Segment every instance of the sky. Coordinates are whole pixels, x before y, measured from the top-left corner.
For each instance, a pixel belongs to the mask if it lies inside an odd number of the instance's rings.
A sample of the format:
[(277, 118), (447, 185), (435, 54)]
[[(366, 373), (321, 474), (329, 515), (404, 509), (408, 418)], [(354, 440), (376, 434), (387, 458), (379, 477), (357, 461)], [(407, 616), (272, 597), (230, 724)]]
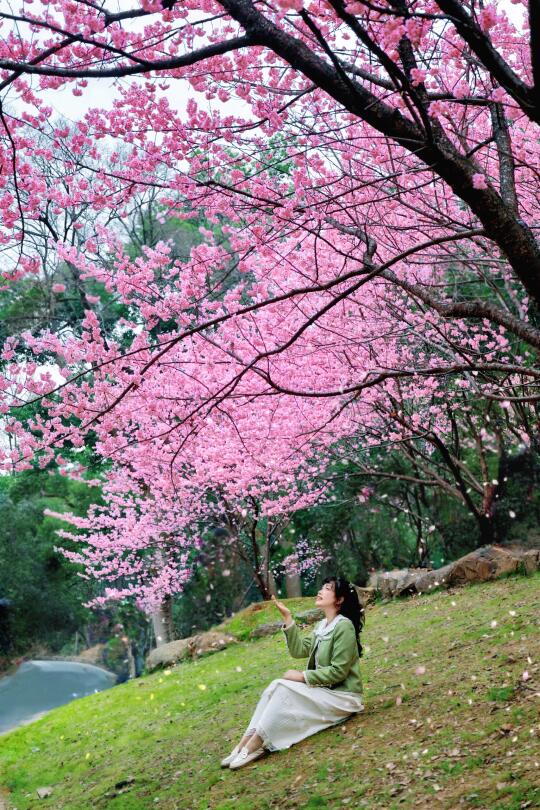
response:
[[(109, 109), (113, 106), (116, 96), (116, 89), (113, 79), (89, 79), (87, 88), (82, 96), (73, 96), (72, 85), (67, 85), (56, 90), (40, 91), (41, 95), (57, 116), (66, 118), (74, 122), (82, 119), (89, 108), (96, 107)], [(206, 100), (203, 94), (196, 92), (189, 83), (181, 80), (168, 80), (170, 87), (167, 91), (162, 91), (167, 97), (171, 107), (179, 112), (185, 112), (188, 101), (191, 97), (195, 98), (200, 106), (209, 109), (219, 109), (222, 113), (249, 117), (250, 113), (249, 107), (241, 98), (233, 97), (226, 104), (217, 100)], [(509, 0), (501, 0), (498, 5), (504, 9), (511, 20), (516, 23), (523, 18), (524, 8), (520, 5), (515, 5)], [(113, 11), (139, 7), (139, 0), (106, 0), (105, 4), (109, 10)], [(142, 30), (148, 23), (148, 19), (129, 21), (130, 30)], [(18, 9), (21, 1), (12, 3), (13, 8)], [(20, 106), (13, 99), (8, 99), (16, 107)], [(130, 78), (123, 81), (130, 82), (137, 79)]]

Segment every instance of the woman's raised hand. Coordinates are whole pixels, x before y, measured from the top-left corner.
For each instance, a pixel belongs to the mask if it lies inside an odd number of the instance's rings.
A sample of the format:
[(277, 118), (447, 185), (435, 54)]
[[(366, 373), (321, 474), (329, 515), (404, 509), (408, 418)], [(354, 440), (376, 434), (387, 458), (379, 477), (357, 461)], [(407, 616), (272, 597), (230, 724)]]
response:
[(277, 608), (285, 621), (291, 617), (291, 611), (281, 602), (276, 599), (275, 595), (271, 594), (271, 600)]

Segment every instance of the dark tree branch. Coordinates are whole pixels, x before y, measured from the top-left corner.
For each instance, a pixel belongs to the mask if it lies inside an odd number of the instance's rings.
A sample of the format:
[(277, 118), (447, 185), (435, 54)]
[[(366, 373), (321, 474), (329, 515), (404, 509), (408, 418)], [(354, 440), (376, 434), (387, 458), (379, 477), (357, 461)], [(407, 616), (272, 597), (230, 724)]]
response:
[(537, 109), (540, 109), (540, 4), (539, 0), (529, 0), (528, 7), (530, 34), (530, 49), (532, 70), (533, 82), (533, 93), (534, 103)]
[(0, 59), (0, 69), (12, 70), (19, 73), (55, 76), (65, 78), (118, 78), (126, 76), (154, 72), (173, 70), (192, 65), (204, 60), (255, 44), (249, 36), (241, 36), (225, 41), (212, 44), (182, 56), (134, 65), (118, 65), (113, 67), (96, 69), (83, 67), (62, 68), (53, 66), (44, 66), (31, 63), (24, 63), (10, 60)]
[(473, 52), (501, 86), (511, 95), (530, 118), (540, 124), (540, 109), (535, 102), (533, 91), (513, 70), (494, 47), (489, 37), (484, 33), (459, 0), (437, 0), (437, 5), (446, 13), (460, 35), (469, 46)]
[(474, 188), (473, 177), (480, 170), (475, 163), (461, 154), (446, 135), (438, 128), (434, 128), (434, 141), (427, 141), (425, 133), (412, 121), (408, 119), (398, 110), (382, 101), (357, 82), (353, 81), (354, 94), (351, 90), (351, 82), (345, 83), (334, 67), (326, 62), (304, 43), (279, 28), (261, 14), (250, 0), (220, 0), (221, 4), (235, 20), (240, 23), (254, 42), (270, 48), (294, 68), (299, 70), (345, 108), (413, 154), (448, 183), (459, 198), (468, 205), (484, 226), (486, 235), (495, 242), (507, 257), (513, 269), (532, 299), (540, 306), (540, 249), (530, 228), (510, 210), (492, 186), (484, 189)]
[(490, 103), (490, 111), (495, 141), (499, 159), (499, 178), (501, 197), (514, 215), (518, 216), (518, 200), (515, 182), (515, 166), (509, 129), (505, 114), (503, 105), (499, 103)]
[[(379, 275), (402, 289), (430, 307), (446, 318), (487, 318), (492, 322), (504, 327), (533, 347), (540, 349), (540, 331), (531, 325), (523, 321), (490, 302), (477, 300), (468, 302), (444, 302), (435, 297), (426, 287), (408, 281), (395, 275), (389, 268), (388, 262), (379, 269)], [(421, 245), (417, 245), (392, 260), (392, 264), (402, 260), (412, 253), (437, 244), (483, 235), (483, 230), (456, 232), (458, 233), (439, 237)], [(351, 226), (346, 226), (333, 219), (329, 219), (332, 225), (342, 232), (357, 236), (363, 243), (368, 244), (372, 256), (375, 251), (376, 246), (373, 239), (370, 239), (364, 229)]]

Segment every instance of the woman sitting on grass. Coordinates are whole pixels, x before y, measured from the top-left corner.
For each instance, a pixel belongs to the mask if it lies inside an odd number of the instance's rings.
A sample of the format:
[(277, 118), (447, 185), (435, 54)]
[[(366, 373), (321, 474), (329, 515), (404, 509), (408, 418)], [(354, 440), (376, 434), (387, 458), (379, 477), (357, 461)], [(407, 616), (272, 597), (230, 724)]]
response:
[(282, 750), (323, 729), (340, 723), (364, 708), (362, 698), (363, 689), (359, 664), (362, 648), (359, 635), (364, 623), (364, 612), (355, 589), (346, 579), (328, 576), (324, 581), (314, 603), (325, 612), (325, 617), (307, 637), (302, 638), (288, 608), (272, 595), (272, 600), (284, 619), (283, 631), (292, 658), (308, 658), (307, 668), (303, 670), (287, 670), (282, 678), (274, 679), (263, 692), (242, 739), (229, 755), (221, 763), (222, 767), (238, 768), (270, 751)]

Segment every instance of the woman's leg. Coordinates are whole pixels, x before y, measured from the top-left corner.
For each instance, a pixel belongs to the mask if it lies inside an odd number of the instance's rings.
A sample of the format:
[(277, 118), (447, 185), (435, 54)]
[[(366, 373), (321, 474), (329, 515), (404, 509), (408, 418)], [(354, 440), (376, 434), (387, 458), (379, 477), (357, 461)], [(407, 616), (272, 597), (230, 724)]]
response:
[(247, 749), (250, 753), (255, 750), (261, 747), (263, 742), (262, 738), (255, 732), (249, 739), (249, 740), (246, 744)]
[(262, 739), (256, 732), (255, 727), (260, 717), (263, 713), (273, 692), (276, 681), (274, 679), (263, 692), (251, 718), (249, 725), (238, 745), (239, 750), (244, 746), (248, 745), (248, 750), (252, 751), (262, 745)]
[(246, 745), (249, 739), (253, 736), (253, 732), (249, 733), (251, 734), (245, 734), (237, 745), (238, 749), (240, 749), (245, 745)]

